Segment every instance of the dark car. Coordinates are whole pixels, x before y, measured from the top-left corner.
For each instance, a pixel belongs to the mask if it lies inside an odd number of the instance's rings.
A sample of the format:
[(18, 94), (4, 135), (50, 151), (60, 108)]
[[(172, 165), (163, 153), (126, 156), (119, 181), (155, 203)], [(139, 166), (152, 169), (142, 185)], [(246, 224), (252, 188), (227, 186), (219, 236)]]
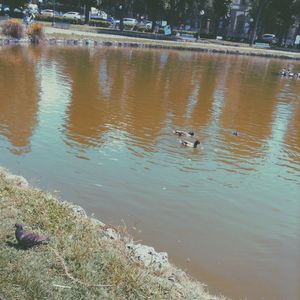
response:
[(9, 15), (10, 11), (10, 9), (8, 5), (4, 5), (0, 4), (0, 15)]
[(274, 45), (278, 43), (278, 41), (275, 34), (263, 34), (261, 40), (262, 41), (266, 43), (269, 43), (270, 45)]

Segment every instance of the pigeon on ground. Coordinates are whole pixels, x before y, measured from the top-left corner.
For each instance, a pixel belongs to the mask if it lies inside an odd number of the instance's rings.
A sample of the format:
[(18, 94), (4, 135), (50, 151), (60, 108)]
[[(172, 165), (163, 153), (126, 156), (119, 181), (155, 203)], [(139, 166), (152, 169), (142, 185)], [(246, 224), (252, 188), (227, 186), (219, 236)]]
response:
[(36, 234), (32, 232), (26, 232), (23, 230), (23, 226), (20, 224), (15, 224), (16, 229), (15, 234), (17, 240), (21, 246), (27, 247), (31, 247), (35, 245), (46, 243), (50, 241), (49, 237), (48, 237), (41, 235)]

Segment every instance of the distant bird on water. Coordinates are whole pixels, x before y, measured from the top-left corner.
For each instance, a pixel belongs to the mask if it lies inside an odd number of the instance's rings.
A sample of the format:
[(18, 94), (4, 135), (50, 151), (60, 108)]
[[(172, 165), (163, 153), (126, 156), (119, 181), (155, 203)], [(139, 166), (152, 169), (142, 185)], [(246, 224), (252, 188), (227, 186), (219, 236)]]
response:
[(16, 229), (15, 234), (17, 240), (21, 246), (27, 247), (31, 247), (35, 245), (46, 243), (50, 241), (49, 237), (48, 237), (31, 232), (26, 232), (23, 230), (23, 226), (20, 224), (15, 224)]
[(238, 136), (238, 132), (236, 131), (235, 131), (231, 133), (235, 136)]
[(180, 143), (184, 146), (193, 148), (197, 148), (197, 145), (201, 143), (197, 140), (194, 142), (192, 142), (184, 140), (180, 140)]
[(189, 137), (193, 137), (194, 136), (194, 132), (190, 131), (189, 132), (178, 130), (174, 130), (173, 133), (179, 136)]

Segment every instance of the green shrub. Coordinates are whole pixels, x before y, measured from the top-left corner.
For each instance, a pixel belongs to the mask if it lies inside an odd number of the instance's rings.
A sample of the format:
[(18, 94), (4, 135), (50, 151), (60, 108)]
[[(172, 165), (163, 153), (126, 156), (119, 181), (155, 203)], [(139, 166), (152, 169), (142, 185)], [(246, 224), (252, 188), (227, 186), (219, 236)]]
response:
[(150, 32), (151, 33), (152, 32), (152, 28), (146, 28), (145, 26), (141, 25), (137, 25), (135, 28), (136, 31), (143, 32)]
[[(78, 25), (83, 25), (85, 23), (84, 20), (80, 19), (68, 18), (60, 16), (56, 17), (54, 19), (55, 22), (61, 22)], [(37, 15), (36, 18), (36, 20), (47, 22), (51, 22), (53, 21), (53, 17), (51, 16)]]
[(5, 21), (3, 25), (2, 26), (2, 31), (4, 35), (10, 36), (14, 38), (20, 39), (20, 38), (24, 37), (24, 27), (21, 22), (20, 20), (15, 19), (11, 19), (6, 21)]
[(106, 28), (111, 26), (111, 22), (103, 20), (90, 20), (88, 24), (90, 25), (88, 26), (102, 27)]
[(134, 25), (124, 24), (124, 29), (127, 30), (134, 30), (136, 26), (137, 25)]

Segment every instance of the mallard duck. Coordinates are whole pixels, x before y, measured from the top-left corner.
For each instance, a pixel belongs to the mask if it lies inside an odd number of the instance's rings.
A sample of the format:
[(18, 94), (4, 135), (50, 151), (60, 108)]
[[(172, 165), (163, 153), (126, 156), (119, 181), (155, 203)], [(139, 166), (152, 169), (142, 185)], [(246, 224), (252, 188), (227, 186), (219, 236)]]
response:
[(200, 141), (196, 140), (195, 142), (192, 142), (184, 140), (180, 140), (180, 143), (184, 146), (193, 148), (197, 148), (197, 145), (200, 144)]
[(288, 72), (289, 71), (285, 68), (283, 68), (280, 72), (281, 77), (282, 76), (286, 76)]
[(173, 133), (179, 136), (192, 137), (194, 136), (194, 132), (190, 131), (189, 132), (178, 130), (174, 130)]

